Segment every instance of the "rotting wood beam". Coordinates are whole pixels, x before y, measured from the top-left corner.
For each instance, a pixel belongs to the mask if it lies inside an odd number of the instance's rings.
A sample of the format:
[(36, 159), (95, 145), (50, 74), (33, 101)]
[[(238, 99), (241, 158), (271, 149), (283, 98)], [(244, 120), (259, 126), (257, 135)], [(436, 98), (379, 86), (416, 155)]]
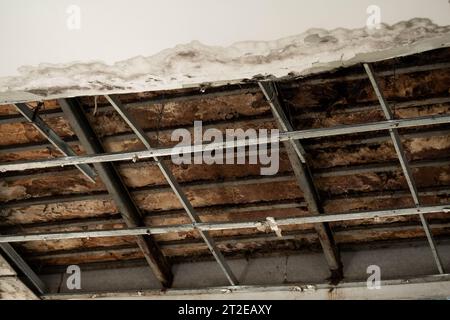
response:
[[(283, 142), (286, 150), (293, 170), (300, 188), (303, 192), (303, 196), (307, 204), (308, 210), (310, 214), (315, 215), (323, 214), (324, 211), (321, 205), (319, 195), (313, 181), (313, 176), (306, 160), (306, 154), (299, 140), (291, 140)], [(332, 231), (327, 222), (313, 225), (316, 231), (324, 253), (327, 262), (331, 272), (330, 281), (337, 284), (343, 277), (343, 266), (340, 257), (339, 251), (335, 242)], [(261, 89), (270, 105), (273, 114), (279, 129), (285, 132), (290, 132), (295, 131), (286, 116), (280, 101), (277, 89), (276, 84), (268, 81), (258, 82)]]
[[(267, 221), (248, 221), (244, 222), (228, 222), (212, 223), (184, 224), (154, 227), (142, 227), (120, 228), (105, 230), (76, 231), (62, 232), (50, 232), (23, 234), (0, 235), (0, 243), (5, 243), (72, 239), (85, 238), (119, 237), (126, 236), (154, 235), (183, 232), (190, 232), (198, 230), (209, 231), (215, 231), (256, 228), (259, 230), (263, 228), (270, 229), (270, 223)], [(368, 211), (348, 213), (324, 214), (318, 215), (279, 219), (275, 220), (276, 225), (284, 226), (310, 224), (367, 219), (375, 219), (379, 218), (403, 216), (445, 212), (450, 214), (450, 204), (445, 205), (427, 206), (410, 208)]]
[[(296, 230), (292, 231), (283, 232), (282, 238), (271, 234), (251, 234), (240, 236), (223, 236), (216, 239), (216, 243), (223, 246), (232, 245), (238, 245), (247, 243), (251, 244), (257, 242), (272, 242), (308, 239), (312, 241), (318, 238), (314, 230)], [(35, 253), (27, 258), (31, 260), (39, 260), (61, 258), (72, 258), (76, 257), (80, 254), (86, 254), (93, 255), (100, 254), (111, 251), (125, 253), (133, 253), (140, 249), (137, 246), (123, 245), (118, 246), (104, 247), (95, 247), (87, 249), (77, 249), (61, 250)], [(334, 232), (336, 236), (354, 234), (361, 232), (404, 232), (417, 231), (422, 227), (408, 223), (402, 223), (394, 225), (383, 225), (363, 226), (359, 226), (352, 228), (337, 228)], [(163, 250), (172, 249), (181, 249), (199, 246), (203, 246), (204, 242), (199, 239), (190, 239), (188, 240), (174, 240), (161, 242), (161, 247)], [(450, 222), (429, 224), (432, 229), (446, 229), (450, 228)], [(390, 239), (387, 241), (392, 241), (397, 242), (398, 240)], [(414, 238), (414, 241), (421, 241)], [(384, 242), (387, 240), (382, 240)]]
[[(42, 222), (38, 223), (26, 224), (19, 226), (3, 226), (1, 229), (4, 234), (13, 233), (17, 231), (29, 231), (33, 232), (41, 230), (56, 230), (64, 228), (86, 228), (86, 229), (100, 225), (110, 225), (123, 224), (123, 220), (118, 217), (118, 215), (110, 214), (107, 218), (103, 217), (93, 218), (82, 218), (64, 221)], [(197, 208), (197, 212), (201, 215), (214, 215), (240, 213), (259, 211), (281, 210), (306, 208), (306, 203), (299, 201), (279, 201), (271, 203), (264, 202), (248, 205), (226, 205), (214, 207), (207, 207)], [(176, 209), (174, 210), (143, 213), (143, 219), (145, 223), (153, 217), (159, 217), (162, 219), (169, 219), (175, 216), (181, 216), (185, 214), (184, 209)]]
[[(69, 202), (85, 201), (104, 200), (111, 200), (110, 194), (106, 192), (99, 192), (92, 194), (78, 194), (54, 196), (39, 197), (6, 202), (1, 203), (1, 209), (22, 208), (36, 205), (51, 204)], [(202, 183), (184, 184), (183, 187), (188, 187), (192, 190), (209, 189), (215, 187), (223, 187), (243, 185), (282, 182), (290, 182), (296, 180), (295, 176), (286, 175), (272, 178), (264, 178), (242, 179), (231, 181)], [(384, 194), (377, 190), (361, 193), (357, 193), (350, 195), (346, 193), (343, 195), (347, 199), (354, 199), (371, 198), (378, 199), (393, 198), (399, 196), (403, 196), (409, 192), (405, 190), (389, 190)], [(172, 190), (167, 186), (150, 186), (131, 191), (130, 192), (132, 196), (136, 196), (140, 194), (145, 194), (162, 192), (166, 192)], [(449, 186), (439, 186), (441, 187), (426, 188), (426, 190), (419, 191), (419, 195), (424, 196), (435, 196), (450, 193)], [(341, 198), (339, 194), (331, 196), (327, 201), (332, 201)], [(352, 171), (348, 171), (343, 167), (343, 173), (352, 175)], [(300, 203), (305, 206), (305, 201)], [(322, 177), (322, 174), (317, 175)], [(199, 210), (203, 210), (201, 207)], [(324, 174), (323, 176), (328, 176)]]
[[(396, 128), (390, 128), (389, 132), (402, 169), (416, 207), (421, 208), (421, 203), (414, 177), (411, 171), (407, 157), (402, 144), (400, 136)], [(387, 120), (394, 120), (394, 115), (383, 94), (376, 75), (371, 65), (366, 63), (365, 62), (364, 67), (367, 74)], [(445, 273), (441, 259), (437, 250), (436, 245), (431, 230), (425, 217), (423, 214), (419, 214), (420, 219), (424, 230), (438, 270), (441, 275)]]
[[(373, 173), (386, 172), (391, 172), (399, 170), (397, 162), (390, 161), (385, 163), (381, 163), (358, 165), (353, 165), (337, 167), (333, 168), (319, 169), (313, 173), (314, 177), (336, 177), (352, 175)], [(443, 167), (450, 166), (450, 158), (446, 159), (434, 160), (425, 160), (415, 161), (410, 163), (410, 167), (416, 169), (422, 168), (439, 167)]]
[[(195, 93), (191, 94), (180, 95), (161, 97), (150, 98), (135, 102), (126, 103), (125, 106), (130, 108), (137, 107), (148, 106), (169, 103), (179, 103), (203, 99), (211, 99), (224, 96), (239, 95), (250, 94), (259, 92), (259, 88), (256, 86), (250, 86), (247, 88), (242, 88), (241, 86), (224, 91), (214, 92), (208, 92), (204, 93), (199, 91)], [(0, 124), (14, 123), (21, 122), (21, 117), (17, 115), (8, 115), (6, 116), (0, 116)], [(58, 117), (64, 115), (61, 109), (51, 109), (42, 111), (42, 117)], [(108, 104), (102, 104), (98, 105), (98, 111), (112, 111), (114, 110), (112, 106)], [(93, 108), (92, 106), (87, 108)]]
[[(201, 223), (201, 220), (194, 208), (166, 163), (161, 159), (157, 157), (153, 158), (174, 193), (190, 218), (193, 224)], [(105, 97), (128, 125), (148, 150), (153, 150), (150, 140), (146, 134), (129, 114), (118, 98), (113, 96), (106, 95)], [(236, 277), (221, 252), (217, 247), (214, 240), (207, 231), (198, 230), (200, 235), (207, 245), (209, 249), (232, 286), (238, 285), (238, 281)]]
[[(53, 146), (51, 144), (44, 142), (37, 142), (33, 143), (29, 143), (13, 145), (0, 146), (0, 152), (10, 153), (11, 152), (30, 151), (48, 148)], [(238, 121), (234, 122), (234, 124), (251, 122), (257, 125), (262, 122), (274, 120), (273, 119), (270, 113), (264, 113), (257, 116), (241, 116)], [(105, 143), (123, 141), (137, 139), (134, 133), (125, 132), (123, 133), (118, 133), (102, 137), (102, 141)], [(154, 128), (143, 130), (149, 138), (156, 138), (158, 134), (162, 136), (171, 134), (174, 128), (163, 128), (159, 131)], [(228, 120), (217, 120), (215, 121), (208, 121), (208, 123), (203, 125), (203, 129), (216, 128), (219, 126), (225, 126), (231, 122)], [(64, 140), (70, 145), (76, 145), (80, 142), (74, 137), (66, 137)], [(189, 130), (193, 130), (193, 127), (185, 127)]]
[(383, 130), (388, 130), (392, 128), (406, 128), (435, 125), (450, 123), (450, 115), (433, 116), (376, 122), (354, 125), (343, 125), (334, 127), (317, 129), (302, 130), (290, 132), (281, 132), (278, 137), (247, 139), (240, 139), (228, 142), (216, 142), (200, 145), (184, 146), (168, 148), (161, 148), (150, 150), (127, 152), (118, 152), (86, 155), (82, 156), (68, 157), (60, 157), (52, 159), (20, 161), (0, 164), (0, 172), (17, 171), (47, 168), (79, 164), (88, 163), (95, 163), (125, 161), (137, 161), (156, 157), (160, 157), (184, 154), (193, 154), (207, 151), (266, 144), (281, 142), (292, 140), (309, 139), (378, 131)]
[[(389, 76), (407, 74), (412, 73), (432, 71), (437, 70), (446, 69), (450, 68), (450, 63), (446, 62), (442, 62), (440, 63), (428, 64), (416, 66), (417, 65), (410, 66), (406, 66), (393, 69), (384, 70), (379, 72), (379, 76), (385, 77)], [(300, 82), (292, 82), (284, 86), (287, 88), (297, 88), (304, 84), (313, 85), (317, 85), (335, 82), (340, 81), (355, 81), (368, 79), (364, 73), (359, 73), (357, 74), (353, 74), (351, 75), (326, 78), (314, 79), (304, 79)]]
[[(398, 162), (392, 161), (385, 161), (387, 162), (363, 164), (355, 164), (344, 166), (329, 167), (316, 169), (314, 173), (313, 172), (314, 177), (335, 177), (359, 174), (386, 172), (390, 172), (399, 170), (398, 166)], [(411, 161), (409, 164), (411, 168), (418, 168), (441, 167), (450, 166), (450, 158), (440, 158), (442, 159), (430, 160), (421, 160)], [(32, 174), (33, 178), (41, 178), (52, 177), (56, 175), (62, 175), (74, 173), (74, 170), (57, 171), (48, 171)], [(144, 162), (129, 164), (127, 163), (118, 165), (119, 168), (125, 168), (131, 166), (135, 168), (149, 166), (156, 166), (156, 162)], [(28, 174), (6, 175), (1, 177), (3, 181), (16, 181), (22, 179), (26, 179), (31, 176)], [(186, 181), (181, 184), (183, 186), (189, 186), (190, 182)], [(205, 180), (203, 183), (207, 185), (210, 180)], [(279, 151), (284, 151), (284, 149), (280, 147)], [(248, 180), (244, 176), (243, 179)]]
[[(50, 196), (31, 198), (14, 201), (4, 202), (0, 202), (2, 209), (8, 208), (21, 207), (36, 205), (57, 203), (68, 202), (110, 199), (109, 193), (105, 192), (95, 192), (97, 193), (63, 195), (57, 196)], [(225, 181), (200, 183), (196, 182), (183, 184), (185, 187), (189, 187), (191, 190), (206, 189), (254, 184), (272, 183), (281, 182), (287, 182), (292, 181), (294, 177), (287, 175), (281, 175), (270, 178), (261, 176), (244, 179), (232, 180)], [(145, 187), (129, 191), (133, 197), (141, 194), (145, 194), (147, 195), (151, 193), (166, 192), (172, 190), (170, 186), (158, 185)]]
[[(100, 177), (117, 206), (122, 217), (127, 226), (133, 228), (143, 226), (141, 214), (113, 164), (109, 163), (98, 163), (94, 165)], [(74, 99), (59, 99), (58, 101), (72, 128), (77, 135), (87, 153), (95, 154), (104, 152), (103, 147), (89, 123), (80, 104)], [(171, 268), (166, 258), (162, 253), (161, 249), (151, 235), (137, 235), (137, 242), (154, 274), (164, 287), (170, 287), (173, 279)]]
[[(230, 214), (237, 213), (291, 209), (306, 209), (306, 202), (299, 200), (282, 200), (269, 203), (264, 202), (247, 205), (220, 205), (213, 207), (205, 207), (197, 208), (197, 212), (202, 215)], [(105, 214), (108, 218), (101, 217), (95, 218), (82, 218), (66, 221), (48, 222), (28, 224), (23, 224), (20, 228), (12, 226), (3, 226), (2, 230), (5, 233), (13, 233), (19, 231), (31, 230), (32, 232), (41, 230), (58, 229), (64, 228), (81, 227), (90, 228), (88, 227), (103, 224), (115, 224), (122, 223), (122, 220), (113, 218), (116, 214)], [(332, 201), (345, 199), (351, 201), (351, 200), (360, 201), (366, 199), (378, 200), (404, 198), (409, 196), (409, 190), (398, 190), (389, 192), (385, 194), (381, 194), (377, 191), (354, 195), (350, 198), (347, 194), (339, 195), (325, 201), (325, 203), (331, 203)], [(176, 215), (180, 216), (184, 214), (184, 209), (173, 209), (175, 210), (158, 211), (157, 213), (151, 212), (143, 213), (144, 222), (154, 216), (160, 217), (161, 219), (170, 218)], [(439, 188), (433, 187), (419, 192), (420, 196), (440, 196), (445, 195), (450, 196), (450, 188)]]
[[(9, 153), (39, 150), (53, 147), (52, 143), (40, 142), (27, 143), (14, 145), (0, 146), (0, 152)], [(396, 102), (396, 110), (412, 107), (418, 107), (435, 104), (450, 103), (450, 97), (443, 97), (439, 98), (433, 98), (410, 101)], [(129, 133), (118, 133), (101, 138), (104, 143), (129, 140), (134, 139), (136, 135)], [(332, 114), (343, 114), (358, 111), (370, 110), (379, 105), (372, 104), (356, 107), (349, 106), (343, 110), (335, 110)], [(260, 116), (248, 118), (244, 117), (240, 117), (240, 121), (246, 122), (249, 121), (256, 124), (266, 121), (273, 120), (273, 115), (266, 116), (265, 114)], [(314, 118), (324, 114), (324, 111), (310, 111), (294, 116), (295, 119), (301, 119), (299, 120)], [(203, 126), (204, 129), (215, 128), (219, 125), (223, 125), (230, 122), (228, 120), (221, 120), (217, 121), (212, 121), (208, 124)], [(78, 145), (79, 141), (74, 137), (67, 137), (63, 139), (69, 146)], [(145, 132), (149, 137), (156, 137), (157, 133), (154, 129), (146, 129)], [(168, 135), (173, 131), (169, 128), (165, 129), (159, 130), (159, 135)], [(405, 134), (404, 137), (413, 137), (417, 135), (415, 132), (410, 134)], [(389, 136), (380, 136), (378, 141), (384, 141)], [(128, 106), (130, 104), (123, 104), (124, 106)], [(193, 130), (192, 127), (187, 129)]]

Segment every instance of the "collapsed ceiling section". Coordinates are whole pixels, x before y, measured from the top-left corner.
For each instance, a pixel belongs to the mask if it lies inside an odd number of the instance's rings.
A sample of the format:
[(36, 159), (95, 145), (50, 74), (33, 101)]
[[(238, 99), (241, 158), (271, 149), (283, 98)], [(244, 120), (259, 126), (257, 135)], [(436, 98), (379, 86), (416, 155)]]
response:
[(109, 65), (101, 61), (76, 62), (60, 64), (42, 63), (36, 66), (20, 66), (18, 76), (0, 77), (0, 104), (77, 96), (125, 93), (184, 88), (202, 85), (220, 85), (240, 82), (244, 79), (252, 79), (264, 77), (288, 77), (311, 74), (365, 62), (374, 62), (401, 56), (409, 55), (437, 48), (450, 46), (450, 26), (440, 26), (425, 18), (415, 18), (390, 25), (380, 23), (379, 28), (361, 28), (351, 29), (339, 28), (332, 30), (314, 28), (300, 34), (271, 41), (249, 41), (239, 42), (227, 47), (209, 46), (196, 41), (179, 45), (150, 56), (138, 56)]
[[(343, 277), (339, 257), (339, 247), (363, 244), (420, 241), (429, 240), (440, 272), (445, 266), (439, 265), (439, 246), (434, 242), (450, 237), (450, 216), (443, 206), (450, 204), (450, 126), (447, 120), (450, 114), (450, 49), (444, 48), (413, 55), (391, 59), (364, 66), (360, 64), (306, 77), (289, 77), (268, 86), (252, 81), (200, 89), (196, 88), (121, 94), (114, 96), (113, 104), (103, 96), (91, 96), (27, 103), (31, 121), (40, 118), (79, 155), (106, 152), (123, 153), (144, 150), (146, 141), (156, 148), (171, 148), (179, 142), (171, 139), (172, 132), (180, 127), (193, 131), (193, 121), (203, 121), (203, 129), (215, 128), (225, 133), (225, 129), (276, 129), (308, 133), (320, 131), (315, 138), (286, 141), (280, 145), (279, 171), (273, 176), (260, 175), (262, 164), (174, 164), (165, 156), (166, 165), (199, 217), (192, 217), (154, 160), (150, 159), (95, 164), (93, 168), (98, 174), (93, 184), (79, 167), (70, 166), (2, 172), (0, 182), (0, 238), (11, 235), (87, 232), (146, 226), (154, 228), (202, 223), (237, 223), (260, 222), (260, 225), (205, 229), (201, 227), (156, 233), (151, 236), (120, 235), (98, 236), (94, 233), (76, 236), (69, 239), (18, 241), (13, 243), (14, 248), (36, 271), (45, 272), (66, 265), (105, 265), (120, 262), (148, 261), (154, 271), (159, 268), (161, 282), (168, 284), (171, 276), (160, 270), (173, 263), (215, 258), (218, 262), (237, 257), (272, 254), (282, 252), (323, 251), (336, 282)], [(28, 122), (14, 105), (2, 105), (0, 109), (0, 162), (4, 165), (51, 159), (63, 156), (36, 128), (36, 123)], [(277, 221), (320, 215), (359, 213), (417, 207), (432, 207), (424, 222), (421, 214), (391, 215), (320, 221), (315, 223), (289, 223), (277, 225)], [(134, 120), (131, 127), (116, 110), (114, 100)], [(144, 130), (149, 140), (142, 140), (132, 129), (133, 125)], [(331, 129), (346, 126), (346, 134), (329, 134)], [(385, 127), (368, 130), (369, 124), (382, 122)], [(387, 99), (388, 112), (379, 104)], [(122, 201), (132, 203), (135, 208), (126, 208)], [(404, 123), (415, 118), (420, 119), (409, 126)], [(371, 83), (370, 71), (379, 79)], [(118, 201), (117, 193), (120, 188), (122, 196)], [(134, 210), (140, 215), (126, 214)], [(298, 161), (301, 154), (306, 162)], [(378, 87), (382, 96), (375, 94)]]

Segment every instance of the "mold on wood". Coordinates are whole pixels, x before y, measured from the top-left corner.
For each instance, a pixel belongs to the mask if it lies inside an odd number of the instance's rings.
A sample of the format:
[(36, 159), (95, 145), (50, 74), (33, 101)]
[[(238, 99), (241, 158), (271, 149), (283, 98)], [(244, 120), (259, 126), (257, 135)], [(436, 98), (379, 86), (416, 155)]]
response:
[[(325, 213), (340, 213), (410, 207), (414, 204), (387, 131), (303, 140), (306, 152)], [(10, 173), (0, 176), (0, 227), (2, 233), (101, 230), (125, 227), (114, 202), (110, 199), (102, 182), (91, 183), (74, 167)], [(309, 215), (285, 150), (281, 146), (279, 171), (276, 176), (260, 177), (261, 164), (225, 165), (174, 165), (169, 158), (167, 162), (203, 222), (263, 221), (268, 216), (277, 219)], [(268, 104), (253, 81), (241, 86), (231, 85), (211, 89), (204, 95), (197, 89), (169, 90), (118, 95), (123, 103), (129, 103), (128, 111), (146, 131), (155, 147), (170, 147), (178, 142), (171, 140), (171, 132), (179, 127), (192, 131), (194, 121), (203, 121), (204, 130), (211, 126), (224, 132), (228, 129), (274, 129), (275, 123)], [(362, 66), (353, 67), (303, 78), (284, 79), (280, 85), (280, 93), (289, 119), (297, 130), (384, 121), (384, 116), (367, 78), (351, 79), (364, 71)], [(430, 53), (375, 63), (375, 70), (393, 71), (380, 79), (380, 84), (398, 119), (450, 114), (450, 68), (444, 68), (417, 72), (395, 73), (396, 68), (430, 64), (429, 57), (435, 57), (435, 62), (448, 62), (450, 49), (441, 49)], [(423, 205), (450, 204), (450, 124), (400, 130), (407, 158), (415, 165), (412, 170)], [(26, 260), (39, 267), (84, 263), (143, 260), (133, 236), (16, 243), (16, 247)], [(148, 160), (135, 163), (116, 163), (116, 167), (140, 210), (147, 226), (158, 226), (191, 223), (187, 215), (155, 164)], [(242, 229), (211, 232), (222, 252), (228, 257), (300, 250), (321, 250), (313, 224), (281, 227), (286, 238), (278, 239), (271, 230)], [(335, 222), (330, 224), (338, 245), (426, 239), (417, 215)], [(51, 158), (61, 156), (32, 125), (19, 118), (13, 121), (0, 122), (0, 162)], [(78, 98), (85, 108), (89, 120), (107, 152), (143, 150), (143, 146), (127, 125), (102, 97), (98, 97), (96, 110), (93, 96)], [(212, 258), (197, 231), (154, 236), (165, 254), (174, 261)], [(80, 154), (85, 154), (70, 126), (61, 114), (56, 100), (43, 101), (42, 118)], [(448, 213), (427, 214), (434, 236), (444, 238), (450, 235)], [(0, 106), (0, 120), (19, 116), (12, 105)], [(377, 165), (388, 167), (382, 170), (350, 171), (356, 168), (372, 167)], [(344, 168), (349, 170), (344, 174), (332, 174)], [(238, 210), (252, 205), (255, 209)], [(423, 161), (436, 161), (422, 166)], [(290, 204), (283, 208), (277, 204)]]

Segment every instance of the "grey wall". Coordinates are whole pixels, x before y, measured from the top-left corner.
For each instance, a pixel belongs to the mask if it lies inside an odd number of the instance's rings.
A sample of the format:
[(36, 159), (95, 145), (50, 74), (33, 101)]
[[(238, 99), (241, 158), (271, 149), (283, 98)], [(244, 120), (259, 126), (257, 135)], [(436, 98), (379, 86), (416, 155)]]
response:
[[(344, 266), (345, 282), (365, 282), (368, 276), (366, 272), (369, 265), (378, 265), (381, 269), (381, 280), (400, 279), (438, 274), (429, 247), (421, 244), (411, 246), (398, 246), (390, 248), (360, 249), (356, 251), (342, 251), (342, 259)], [(315, 284), (326, 283), (326, 279), (329, 275), (323, 255), (318, 253), (303, 253), (295, 255), (267, 257), (263, 258), (229, 260), (230, 265), (239, 279), (241, 285)], [(98, 270), (82, 270), (81, 290), (68, 290), (65, 285), (67, 275), (63, 273), (48, 275), (42, 275), (42, 279), (46, 282), (52, 293), (59, 292), (75, 293), (84, 292), (159, 289), (159, 285), (148, 267), (141, 267)], [(173, 266), (174, 278), (173, 288), (201, 288), (223, 286), (229, 285), (218, 266), (214, 261), (203, 262), (178, 264)], [(438, 248), (447, 271), (450, 270), (450, 242), (440, 244)]]

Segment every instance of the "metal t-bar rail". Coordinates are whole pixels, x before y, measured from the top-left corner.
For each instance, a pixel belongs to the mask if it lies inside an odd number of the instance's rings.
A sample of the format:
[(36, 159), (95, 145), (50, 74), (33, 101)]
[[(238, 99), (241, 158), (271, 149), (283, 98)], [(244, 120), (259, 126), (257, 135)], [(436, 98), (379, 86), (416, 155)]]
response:
[[(397, 128), (389, 128), (389, 132), (406, 180), (416, 207), (420, 207), (421, 205), (419, 195), (412, 172), (401, 141)], [(371, 65), (369, 64), (364, 64), (364, 67), (386, 118), (388, 121), (394, 120), (393, 113), (382, 92), (376, 75)], [(428, 241), (437, 267), (440, 274), (444, 274), (444, 269), (433, 237), (428, 223), (423, 214), (419, 214), (420, 219)]]
[[(164, 161), (156, 156), (152, 157), (152, 158), (157, 164), (159, 168), (188, 215), (194, 225), (201, 222), (201, 220), (168, 166), (164, 162)], [(149, 151), (153, 151), (149, 138), (144, 131), (129, 114), (128, 112), (117, 97), (104, 95), (105, 97), (138, 137), (140, 140)], [(237, 285), (238, 281), (213, 239), (208, 232), (200, 229), (196, 229), (207, 245), (217, 262), (232, 286)]]

